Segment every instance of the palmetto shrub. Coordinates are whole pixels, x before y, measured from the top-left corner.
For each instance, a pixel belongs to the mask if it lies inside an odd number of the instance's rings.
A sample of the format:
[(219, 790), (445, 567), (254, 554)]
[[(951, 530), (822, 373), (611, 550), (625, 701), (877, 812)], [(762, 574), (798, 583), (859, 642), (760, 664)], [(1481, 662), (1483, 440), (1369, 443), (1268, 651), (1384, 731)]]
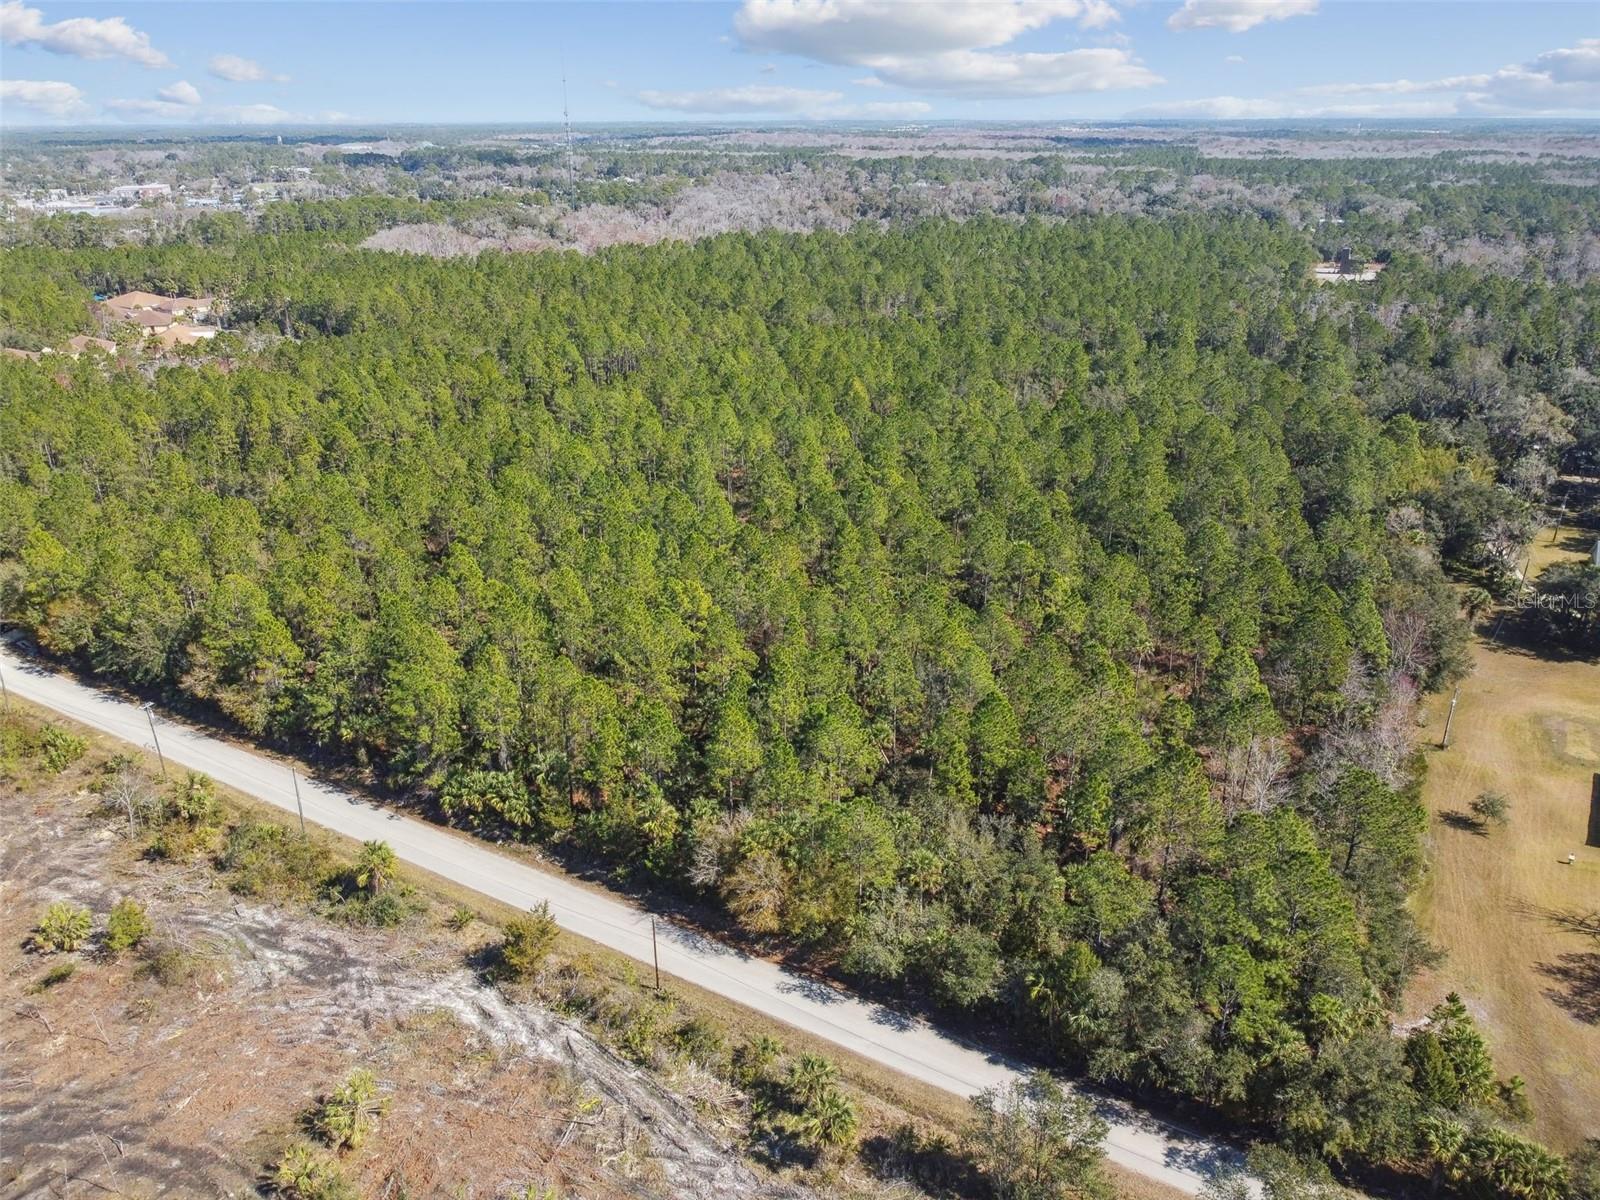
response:
[(49, 905), (44, 911), (34, 932), (33, 943), (36, 949), (47, 953), (76, 951), (88, 938), (92, 930), (92, 918), (89, 910), (66, 901), (58, 901)]

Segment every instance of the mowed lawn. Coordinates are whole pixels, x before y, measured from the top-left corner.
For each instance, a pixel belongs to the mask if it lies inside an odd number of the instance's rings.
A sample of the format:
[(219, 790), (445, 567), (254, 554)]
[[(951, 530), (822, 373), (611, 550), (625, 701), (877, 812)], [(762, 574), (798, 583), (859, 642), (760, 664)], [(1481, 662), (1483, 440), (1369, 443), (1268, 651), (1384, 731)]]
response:
[[(1535, 1112), (1534, 1133), (1560, 1148), (1570, 1148), (1586, 1136), (1600, 1136), (1600, 845), (1600, 830), (1591, 831), (1591, 805), (1600, 803), (1600, 663), (1551, 654), (1519, 640), (1514, 618), (1506, 619), (1500, 646), (1479, 638), (1474, 648), (1476, 671), (1463, 682), (1448, 750), (1438, 750), (1449, 693), (1429, 699), (1429, 724), (1421, 734), (1430, 759), (1425, 795), (1432, 816), (1429, 834), (1432, 871), (1417, 908), (1424, 928), (1448, 958), (1416, 981), (1407, 998), (1406, 1016), (1417, 1018), (1452, 989), (1460, 992), (1490, 1038), (1499, 1072), (1524, 1076)], [(1580, 533), (1568, 526), (1555, 544), (1548, 526), (1536, 537), (1531, 575), (1555, 561), (1576, 558), (1593, 543), (1595, 532)], [(1471, 800), (1489, 788), (1505, 793), (1512, 803), (1509, 826), (1475, 829), (1468, 818)]]

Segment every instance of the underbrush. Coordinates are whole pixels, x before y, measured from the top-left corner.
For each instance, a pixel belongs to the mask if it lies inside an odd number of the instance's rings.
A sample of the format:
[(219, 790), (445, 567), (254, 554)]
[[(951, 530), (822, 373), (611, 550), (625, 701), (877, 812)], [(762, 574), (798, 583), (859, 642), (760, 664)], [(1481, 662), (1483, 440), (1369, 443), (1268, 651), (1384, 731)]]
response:
[(21, 781), (32, 769), (51, 776), (59, 774), (85, 755), (88, 743), (85, 738), (49, 721), (27, 721), (13, 714), (6, 714), (0, 721), (0, 774)]
[(299, 836), (283, 825), (263, 820), (245, 819), (228, 830), (215, 863), (226, 878), (230, 891), (249, 898), (282, 902), (311, 900), (331, 868), (331, 855), (323, 844)]
[[(305, 912), (342, 925), (409, 929), (414, 939), (442, 938), (459, 953), (462, 933), (481, 922), (487, 937), (466, 952), (486, 980), (514, 1003), (537, 1004), (571, 1018), (620, 1057), (650, 1072), (718, 1130), (742, 1144), (750, 1158), (778, 1170), (801, 1172), (795, 1182), (832, 1184), (848, 1174), (855, 1192), (872, 1195), (875, 1179), (924, 1181), (971, 1176), (970, 1163), (958, 1169), (953, 1139), (893, 1120), (844, 1083), (837, 1065), (815, 1054), (789, 1050), (770, 1036), (734, 1037), (723, 1024), (685, 998), (647, 985), (632, 963), (621, 967), (585, 952), (563, 953), (559, 929), (547, 911), (535, 910), (494, 925), (475, 909), (426, 895), (401, 878), (394, 853), (383, 842), (368, 843), (350, 855), (320, 833), (311, 836), (222, 796), (208, 778), (192, 773), (163, 782), (132, 756), (120, 754), (78, 766), (99, 818), (148, 862), (169, 869), (202, 867), (234, 896)], [(228, 948), (218, 943), (188, 941), (139, 900), (124, 896), (107, 911), (92, 913), (67, 904), (47, 922), (48, 940), (91, 953), (53, 966), (32, 986), (38, 995), (121, 958), (135, 974), (165, 990), (225, 987), (230, 973)], [(340, 1200), (358, 1195), (354, 1160), (384, 1150), (381, 1119), (389, 1100), (359, 1071), (321, 1096), (302, 1121), (300, 1132), (265, 1163), (269, 1185), (277, 1194), (301, 1200)], [(38, 762), (42, 743), (18, 722), (0, 748), (22, 746)], [(159, 993), (130, 1000), (128, 1017), (137, 1020), (163, 1007)]]

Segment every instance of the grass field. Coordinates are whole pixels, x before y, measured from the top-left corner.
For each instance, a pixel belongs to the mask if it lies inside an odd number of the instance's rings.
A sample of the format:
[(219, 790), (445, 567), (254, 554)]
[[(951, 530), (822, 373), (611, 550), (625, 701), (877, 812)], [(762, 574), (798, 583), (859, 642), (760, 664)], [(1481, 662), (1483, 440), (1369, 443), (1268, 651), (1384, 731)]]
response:
[[(1600, 811), (1600, 663), (1559, 655), (1520, 637), (1514, 617), (1506, 620), (1499, 645), (1479, 636), (1472, 651), (1477, 669), (1463, 682), (1448, 749), (1439, 750), (1449, 695), (1433, 698), (1422, 738), (1430, 753), (1425, 797), (1430, 810), (1431, 876), (1417, 909), (1427, 933), (1448, 954), (1443, 964), (1419, 978), (1408, 995), (1407, 1016), (1420, 1016), (1449, 990), (1459, 991), (1489, 1034), (1500, 1073), (1523, 1075), (1536, 1113), (1533, 1132), (1554, 1145), (1568, 1149), (1585, 1136), (1600, 1136), (1600, 843), (1600, 831), (1590, 825)], [(1592, 546), (1596, 531), (1568, 526), (1557, 541), (1548, 527), (1535, 538), (1530, 575), (1555, 562), (1579, 557)], [(1483, 827), (1470, 819), (1470, 801), (1489, 788), (1511, 798), (1510, 822), (1505, 828)]]

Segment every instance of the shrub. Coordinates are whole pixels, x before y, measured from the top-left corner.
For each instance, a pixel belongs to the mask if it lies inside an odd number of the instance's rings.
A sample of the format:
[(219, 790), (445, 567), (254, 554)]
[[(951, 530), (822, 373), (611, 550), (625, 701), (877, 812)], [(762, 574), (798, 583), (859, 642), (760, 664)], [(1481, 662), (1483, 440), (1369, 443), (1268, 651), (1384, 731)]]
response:
[(673, 1039), (679, 1053), (691, 1060), (713, 1070), (722, 1063), (725, 1049), (723, 1034), (714, 1024), (702, 1017), (692, 1017), (673, 1032)]
[(615, 1033), (617, 1048), (627, 1058), (642, 1065), (652, 1064), (667, 1018), (672, 1014), (672, 1004), (644, 993), (632, 1003), (619, 1006), (608, 1016), (607, 1023)]
[(181, 822), (167, 821), (155, 833), (146, 850), (146, 856), (152, 860), (176, 862), (186, 861), (198, 854), (210, 853), (214, 850), (217, 838), (217, 831), (215, 826), (190, 826)]
[(56, 901), (46, 908), (34, 932), (33, 943), (36, 949), (46, 953), (75, 951), (88, 939), (92, 929), (92, 918), (88, 909), (63, 901)]
[(346, 894), (337, 884), (329, 888), (329, 901), (322, 911), (328, 918), (342, 923), (380, 928), (393, 928), (405, 922), (419, 907), (419, 903), (406, 893), (396, 890), (387, 890), (377, 894), (358, 891), (353, 895)]
[(358, 1192), (346, 1179), (336, 1163), (302, 1143), (290, 1147), (278, 1162), (273, 1182), (278, 1193), (293, 1200), (356, 1200)]
[(1584, 1144), (1569, 1155), (1567, 1164), (1569, 1176), (1569, 1186), (1570, 1200), (1600, 1200), (1600, 1138), (1591, 1138), (1585, 1140)]
[(462, 904), (458, 904), (446, 920), (447, 926), (452, 930), (458, 932), (464, 930), (477, 919), (477, 912), (469, 906)]
[(105, 947), (115, 953), (136, 947), (145, 941), (152, 933), (152, 924), (144, 905), (130, 898), (124, 898), (113, 906), (107, 919)]
[(855, 1143), (859, 1127), (859, 1118), (855, 1105), (836, 1088), (830, 1087), (816, 1096), (789, 1124), (791, 1130), (802, 1145), (812, 1149), (849, 1147)]
[(950, 1138), (936, 1132), (925, 1135), (910, 1123), (901, 1123), (886, 1136), (875, 1137), (864, 1149), (864, 1157), (878, 1177), (890, 1180), (905, 1179), (929, 1195), (980, 1195), (982, 1190), (973, 1174), (972, 1165)]
[(1481, 821), (1494, 823), (1499, 826), (1504, 826), (1509, 822), (1510, 801), (1503, 793), (1491, 790), (1480, 793), (1470, 804), (1471, 813)]
[(449, 817), (475, 829), (499, 827), (518, 833), (535, 825), (535, 812), (529, 793), (518, 777), (513, 773), (473, 770), (452, 775), (441, 791), (439, 801), (441, 810)]
[(32, 751), (32, 741), (23, 722), (16, 715), (4, 714), (0, 716), (0, 775), (14, 779), (20, 777), (24, 761)]
[(327, 873), (328, 854), (321, 846), (293, 834), (284, 826), (262, 821), (246, 821), (229, 831), (218, 865), (229, 877), (229, 889), (238, 894), (256, 897), (308, 897)]
[(1493, 1197), (1518, 1197), (1524, 1200), (1561, 1200), (1568, 1195), (1568, 1164), (1539, 1144), (1493, 1125), (1473, 1130), (1460, 1130), (1459, 1136), (1443, 1139), (1446, 1143), (1436, 1155), (1447, 1177), (1458, 1183), (1459, 1190), (1470, 1196)]
[(164, 811), (165, 818), (197, 828), (216, 824), (221, 814), (220, 804), (215, 793), (215, 785), (209, 777), (197, 772), (188, 772), (184, 779), (175, 783), (168, 789)]
[(1102, 1192), (1101, 1145), (1108, 1127), (1087, 1098), (1069, 1092), (1045, 1072), (1036, 1072), (1003, 1088), (988, 1089), (973, 1100), (974, 1118), (967, 1136), (969, 1151), (998, 1194), (1022, 1199)]
[(503, 940), (498, 950), (498, 962), (501, 973), (506, 977), (515, 980), (526, 980), (538, 971), (553, 948), (558, 934), (558, 926), (550, 913), (548, 902), (542, 903), (522, 916), (511, 919), (503, 927)]
[(381, 841), (365, 841), (358, 856), (354, 870), (354, 877), (357, 888), (375, 895), (385, 890), (395, 877), (398, 864), (397, 857), (388, 843)]
[(49, 989), (67, 981), (76, 973), (77, 965), (76, 960), (67, 960), (56, 964), (49, 968), (32, 990), (41, 991)]
[(199, 974), (206, 963), (200, 955), (173, 944), (152, 945), (147, 942), (142, 951), (143, 971), (164, 987), (176, 987), (191, 981)]
[(334, 1150), (357, 1149), (365, 1142), (388, 1107), (388, 1100), (378, 1094), (377, 1081), (370, 1071), (362, 1069), (352, 1073), (345, 1082), (321, 1101), (311, 1118), (312, 1127)]
[(91, 788), (101, 797), (103, 811), (113, 814), (126, 821), (130, 838), (135, 835), (140, 826), (150, 823), (159, 816), (160, 806), (147, 778), (131, 755), (118, 753), (100, 766), (101, 776)]
[(837, 1065), (820, 1055), (804, 1053), (791, 1065), (787, 1082), (787, 1090), (794, 1103), (802, 1108), (811, 1106), (836, 1086), (839, 1075)]
[(740, 1045), (733, 1054), (732, 1063), (734, 1082), (745, 1088), (770, 1081), (772, 1068), (783, 1052), (782, 1044), (770, 1036), (761, 1035)]
[(85, 739), (47, 721), (37, 735), (38, 754), (43, 765), (52, 774), (59, 773), (76, 761), (86, 752), (87, 744)]

